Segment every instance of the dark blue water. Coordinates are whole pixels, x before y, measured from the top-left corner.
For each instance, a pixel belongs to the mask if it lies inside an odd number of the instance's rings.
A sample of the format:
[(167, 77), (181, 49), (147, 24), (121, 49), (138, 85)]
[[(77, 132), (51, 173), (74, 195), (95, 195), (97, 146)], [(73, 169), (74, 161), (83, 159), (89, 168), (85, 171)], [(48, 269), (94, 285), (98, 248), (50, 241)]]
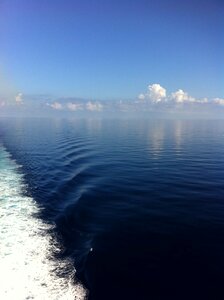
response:
[[(51, 234), (61, 245), (61, 252), (56, 254), (54, 259), (59, 261), (64, 258), (71, 258), (76, 271), (76, 278), (89, 290), (88, 299), (94, 300), (109, 299), (224, 299), (223, 277), (224, 273), (224, 121), (186, 121), (110, 120), (90, 119), (86, 120), (38, 119), (1, 119), (0, 124), (0, 138), (6, 148), (22, 168), (28, 188), (26, 192), (34, 198), (39, 208), (37, 217), (56, 226)], [(66, 277), (67, 271), (65, 266), (57, 275)]]

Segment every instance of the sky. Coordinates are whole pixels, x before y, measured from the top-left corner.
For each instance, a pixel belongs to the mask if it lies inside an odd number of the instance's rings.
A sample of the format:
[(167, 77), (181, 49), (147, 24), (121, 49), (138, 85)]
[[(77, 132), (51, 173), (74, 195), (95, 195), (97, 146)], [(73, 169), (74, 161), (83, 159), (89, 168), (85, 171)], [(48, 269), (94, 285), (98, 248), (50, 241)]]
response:
[(86, 99), (91, 102), (113, 100), (127, 101), (133, 99), (145, 100), (150, 98), (150, 86), (156, 84), (166, 89), (166, 99), (174, 99), (173, 93), (180, 91), (189, 95), (194, 99), (224, 99), (224, 65), (223, 61), (224, 45), (224, 0), (188, 0), (184, 1), (176, 0), (91, 0), (46, 0), (42, 1), (32, 0), (0, 0), (0, 94), (3, 104), (11, 97), (18, 103), (23, 103), (17, 99), (30, 97), (45, 96), (55, 100), (61, 97)]

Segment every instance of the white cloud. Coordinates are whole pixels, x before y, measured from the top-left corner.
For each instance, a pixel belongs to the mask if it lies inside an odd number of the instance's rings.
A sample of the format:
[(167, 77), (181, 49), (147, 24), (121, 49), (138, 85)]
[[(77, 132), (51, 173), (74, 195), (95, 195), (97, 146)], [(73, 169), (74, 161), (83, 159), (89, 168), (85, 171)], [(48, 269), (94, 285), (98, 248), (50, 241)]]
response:
[(224, 98), (216, 98), (212, 100), (215, 102), (213, 103), (217, 103), (216, 104), (224, 106)]
[(161, 102), (162, 100), (166, 98), (166, 89), (164, 88), (159, 84), (153, 84), (148, 86), (148, 92), (147, 94), (151, 101), (157, 103), (157, 102)]
[(48, 102), (47, 105), (56, 110), (62, 110), (63, 109), (62, 104), (58, 102), (56, 102), (49, 104)]
[(197, 99), (196, 102), (199, 103), (208, 103), (208, 101), (209, 103), (208, 98), (204, 97), (206, 98), (201, 99)]
[(76, 103), (68, 102), (64, 104), (58, 102), (48, 103), (45, 104), (55, 110), (61, 110), (66, 109), (70, 111), (76, 111), (85, 109), (91, 111), (100, 111), (103, 109), (103, 105), (99, 102), (98, 101), (94, 102), (93, 102), (90, 101), (85, 104), (86, 103)]
[(71, 111), (75, 111), (83, 109), (83, 105), (79, 103), (77, 104), (78, 103), (73, 103), (69, 102), (68, 104), (67, 102), (67, 108)]
[(149, 85), (148, 88), (147, 92), (144, 94), (145, 93), (140, 93), (138, 97), (138, 99), (142, 101), (147, 100), (153, 103), (157, 103), (166, 100), (166, 89), (161, 86), (160, 84), (156, 83), (155, 84)]
[(193, 103), (198, 104), (215, 103), (224, 106), (224, 99), (220, 98), (216, 98), (212, 101), (207, 98), (204, 98), (198, 99), (191, 96), (186, 92), (184, 90), (180, 89), (168, 95), (167, 96), (166, 89), (161, 86), (160, 84), (156, 83), (157, 84), (152, 84), (148, 86), (148, 90), (145, 94), (143, 93), (139, 94), (138, 99), (139, 100), (141, 100), (135, 103), (141, 103), (141, 101), (147, 100), (152, 103), (169, 103), (170, 105), (179, 104), (186, 103), (184, 104)]
[(176, 103), (191, 102), (195, 102), (196, 100), (196, 99), (188, 95), (189, 94), (185, 92), (181, 89), (180, 89), (175, 92), (171, 94), (171, 99), (175, 101)]
[(23, 104), (23, 94), (22, 93), (18, 93), (15, 97), (15, 99), (16, 103), (21, 104)]
[(4, 107), (5, 105), (5, 101), (0, 101), (0, 107)]
[(101, 111), (103, 109), (103, 105), (102, 104), (98, 102), (94, 102), (94, 103), (89, 101), (86, 105), (86, 109), (92, 111)]
[(139, 93), (138, 99), (140, 100), (144, 100), (145, 99), (145, 95), (141, 93), (140, 95)]

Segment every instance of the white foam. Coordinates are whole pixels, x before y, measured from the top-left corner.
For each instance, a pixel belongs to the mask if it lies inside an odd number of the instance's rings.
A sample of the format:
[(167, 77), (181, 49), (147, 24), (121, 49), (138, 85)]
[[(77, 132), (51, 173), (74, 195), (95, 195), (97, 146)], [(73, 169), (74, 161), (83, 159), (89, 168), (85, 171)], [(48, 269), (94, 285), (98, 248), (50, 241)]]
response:
[[(12, 160), (4, 147), (0, 145), (0, 299), (5, 300), (26, 300), (24, 299), (56, 300), (85, 299), (85, 290), (79, 285), (74, 283), (73, 277), (75, 272), (68, 278), (61, 278), (55, 275), (55, 270), (60, 267), (56, 262), (48, 258), (51, 252), (53, 247), (57, 247), (46, 231), (51, 227), (32, 215), (39, 211), (34, 200), (29, 197), (25, 197), (23, 194), (25, 187), (22, 174), (19, 171), (19, 166)], [(69, 261), (65, 261), (64, 264), (69, 264)]]

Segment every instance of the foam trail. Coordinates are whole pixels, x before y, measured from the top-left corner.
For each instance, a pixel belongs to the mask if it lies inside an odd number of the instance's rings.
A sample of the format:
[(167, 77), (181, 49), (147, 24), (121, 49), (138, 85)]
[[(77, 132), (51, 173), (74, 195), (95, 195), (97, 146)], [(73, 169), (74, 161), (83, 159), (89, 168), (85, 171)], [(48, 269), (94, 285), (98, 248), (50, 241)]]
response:
[(24, 299), (56, 300), (85, 299), (85, 291), (81, 286), (73, 282), (73, 274), (68, 278), (61, 278), (55, 275), (55, 270), (60, 267), (56, 262), (48, 259), (53, 247), (58, 247), (52, 243), (52, 240), (46, 231), (50, 229), (50, 225), (45, 224), (40, 220), (34, 217), (34, 213), (39, 211), (33, 199), (22, 195), (25, 187), (23, 176), (19, 171), (19, 166), (11, 159), (9, 154), (4, 147), (0, 145), (0, 243), (0, 299), (9, 300), (26, 300)]

